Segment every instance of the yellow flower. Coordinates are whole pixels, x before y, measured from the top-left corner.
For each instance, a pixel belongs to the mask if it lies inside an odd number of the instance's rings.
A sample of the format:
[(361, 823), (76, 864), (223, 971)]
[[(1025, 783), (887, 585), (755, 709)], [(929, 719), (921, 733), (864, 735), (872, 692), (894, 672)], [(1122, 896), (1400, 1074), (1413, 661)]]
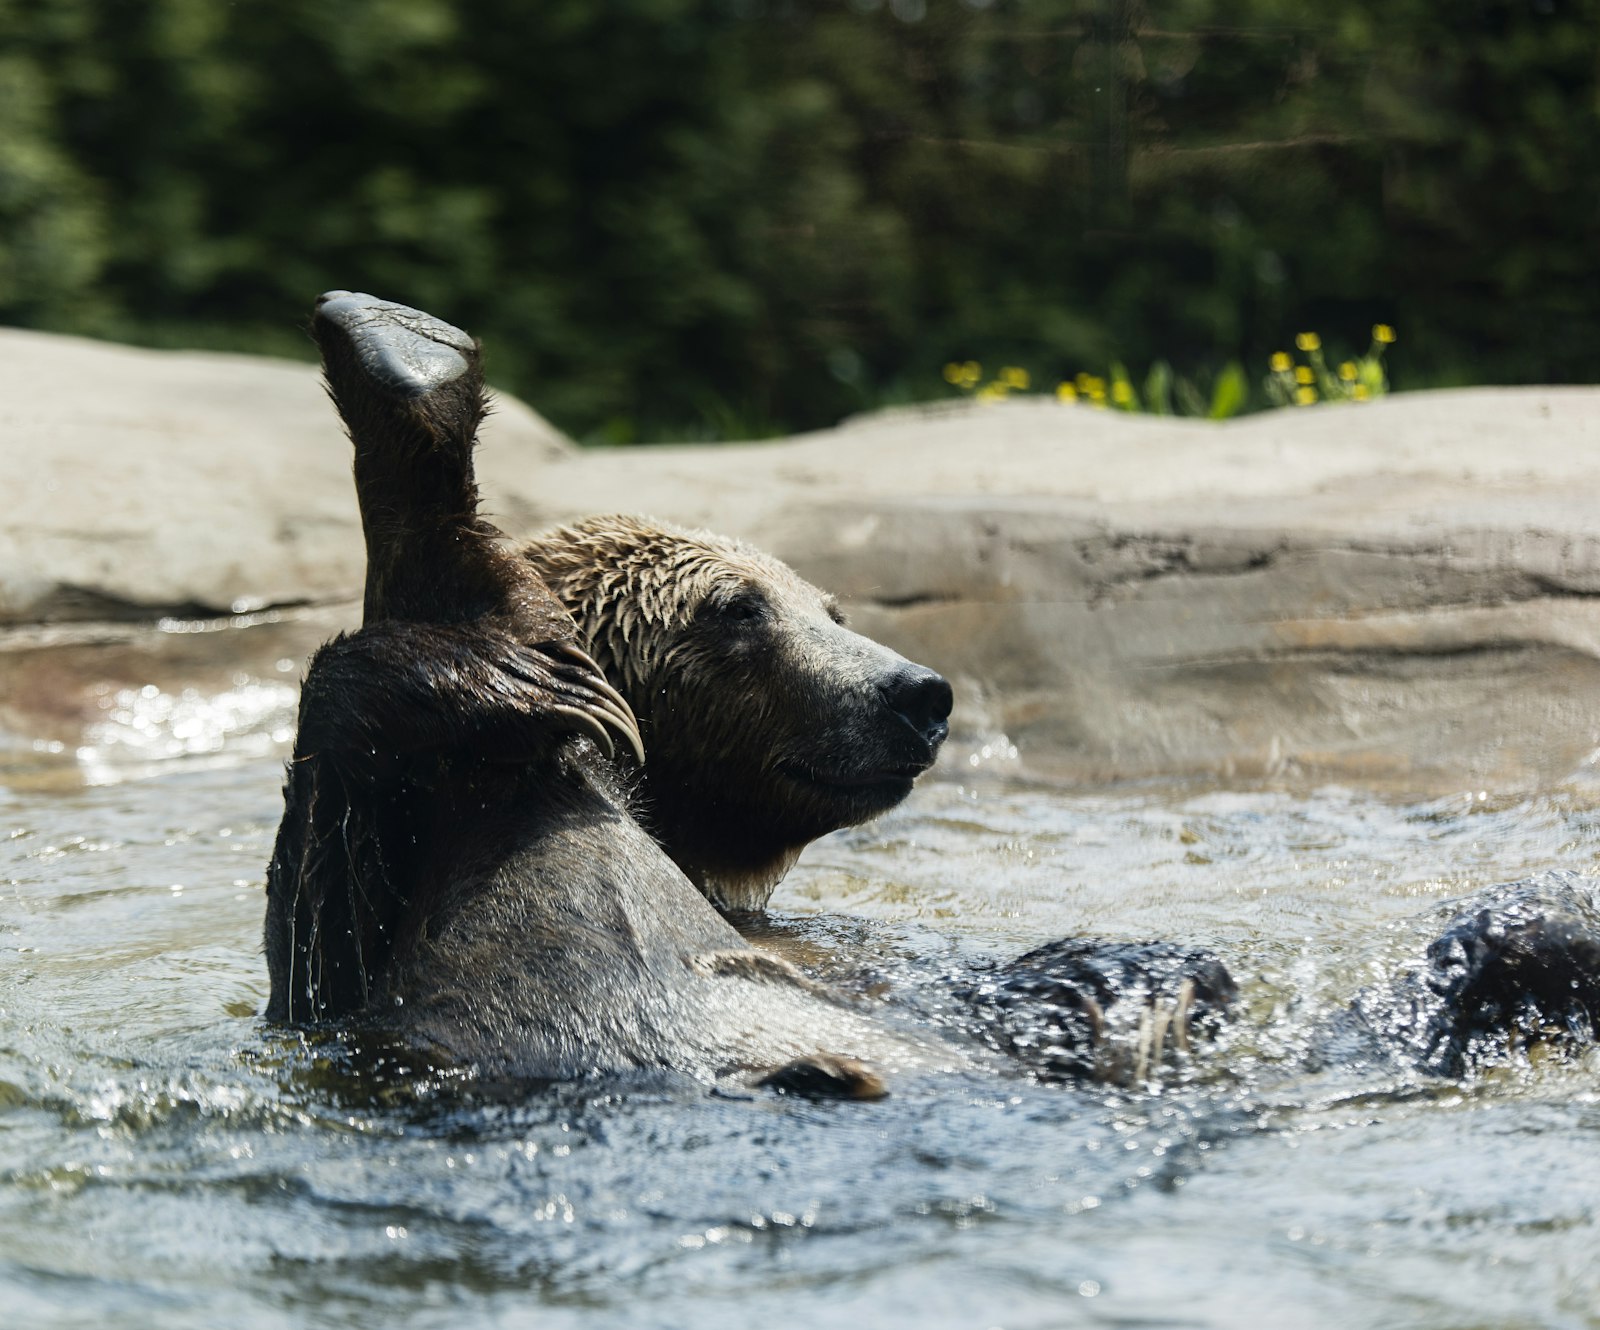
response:
[(1112, 398), (1118, 405), (1123, 406), (1130, 404), (1132, 400), (1133, 394), (1131, 385), (1123, 380), (1118, 380), (1112, 384), (1111, 394)]
[(1283, 373), (1289, 371), (1292, 363), (1291, 358), (1286, 352), (1279, 351), (1273, 354), (1270, 361), (1270, 369), (1276, 373)]
[(1304, 332), (1297, 335), (1295, 340), (1297, 348), (1303, 352), (1312, 352), (1320, 349), (1321, 345), (1319, 336), (1313, 332)]
[(1075, 385), (1079, 393), (1087, 395), (1090, 391), (1092, 381), (1091, 376), (1084, 372), (1079, 372), (1075, 378)]
[(977, 400), (986, 402), (1004, 400), (1008, 394), (1008, 390), (1005, 384), (997, 380), (987, 384), (976, 393)]
[(1063, 403), (1074, 403), (1078, 395), (1076, 388), (1072, 382), (1064, 381), (1059, 383), (1056, 389), (1056, 398)]
[(1294, 371), (1294, 377), (1297, 384), (1309, 385), (1315, 382), (1315, 376), (1313, 370), (1307, 366), (1297, 366)]
[(942, 374), (945, 381), (953, 385), (959, 386), (963, 377), (963, 369), (960, 364), (952, 362), (946, 364), (943, 368)]
[(1393, 343), (1396, 339), (1396, 335), (1392, 326), (1380, 323), (1373, 327), (1372, 331), (1373, 341), (1385, 345)]
[(1353, 362), (1345, 361), (1339, 367), (1339, 377), (1346, 382), (1350, 382), (1355, 380), (1357, 376), (1357, 367)]
[(1303, 386), (1296, 389), (1295, 400), (1298, 405), (1305, 406), (1313, 404), (1317, 401), (1317, 394), (1314, 388), (1307, 386)]
[(1007, 388), (1025, 391), (1029, 388), (1031, 380), (1027, 371), (1021, 367), (1009, 366), (1000, 370), (999, 381), (1005, 384)]
[(1356, 384), (1352, 390), (1352, 400), (1362, 402), (1369, 400), (1370, 396), (1370, 392), (1366, 385), (1362, 384)]
[(1088, 392), (1091, 397), (1104, 397), (1106, 388), (1105, 380), (1097, 376), (1088, 376)]

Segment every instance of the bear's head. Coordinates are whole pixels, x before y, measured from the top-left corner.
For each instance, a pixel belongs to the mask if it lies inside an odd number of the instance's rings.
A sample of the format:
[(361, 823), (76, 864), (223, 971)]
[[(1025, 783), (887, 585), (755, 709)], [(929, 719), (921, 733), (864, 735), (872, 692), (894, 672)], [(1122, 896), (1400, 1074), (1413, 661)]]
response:
[(846, 628), (836, 601), (775, 559), (737, 541), (628, 516), (595, 517), (542, 535), (522, 551), (576, 619), (588, 649), (637, 716), (648, 758), (641, 774), (642, 818), (690, 879), (724, 912), (760, 910), (806, 843), (827, 832), (867, 820), (899, 803), (934, 760), (947, 733), (952, 689), (941, 676)]

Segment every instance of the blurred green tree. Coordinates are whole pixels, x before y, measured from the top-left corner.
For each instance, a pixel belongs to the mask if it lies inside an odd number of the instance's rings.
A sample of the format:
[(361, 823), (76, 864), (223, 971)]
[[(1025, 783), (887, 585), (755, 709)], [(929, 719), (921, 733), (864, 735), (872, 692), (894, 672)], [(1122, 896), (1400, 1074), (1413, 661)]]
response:
[(212, 0), (0, 0), (0, 319), (127, 340), (306, 354), (297, 326), (312, 294), (332, 286), (360, 287), (434, 310), (484, 337), (494, 377), (585, 438), (721, 437), (816, 425), (877, 402), (939, 395), (939, 366), (967, 358), (1029, 366), (1037, 380), (1113, 361), (1205, 371), (1237, 358), (1255, 368), (1302, 327), (1359, 345), (1374, 321), (1401, 326), (1401, 384), (1593, 378), (1600, 296), (1584, 278), (1600, 232), (1600, 0), (1349, 0), (1330, 13), (1276, 0), (474, 0), (291, 0), (223, 6)]

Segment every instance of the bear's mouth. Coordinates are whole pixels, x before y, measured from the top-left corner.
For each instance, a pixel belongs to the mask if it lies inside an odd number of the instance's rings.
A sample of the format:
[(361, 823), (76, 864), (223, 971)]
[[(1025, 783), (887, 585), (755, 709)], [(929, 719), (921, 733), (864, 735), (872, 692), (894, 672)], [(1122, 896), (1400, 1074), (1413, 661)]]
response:
[(909, 793), (914, 779), (927, 769), (928, 763), (906, 763), (863, 771), (839, 772), (822, 770), (799, 761), (788, 761), (780, 765), (781, 773), (800, 784), (848, 799), (886, 800), (897, 803)]

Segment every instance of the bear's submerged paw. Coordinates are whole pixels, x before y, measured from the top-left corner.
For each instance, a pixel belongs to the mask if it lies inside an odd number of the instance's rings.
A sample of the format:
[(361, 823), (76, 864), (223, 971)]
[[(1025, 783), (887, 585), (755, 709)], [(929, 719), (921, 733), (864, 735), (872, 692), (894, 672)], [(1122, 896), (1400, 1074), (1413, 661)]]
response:
[(1356, 1008), (1371, 1028), (1410, 1049), (1423, 1069), (1455, 1077), (1480, 1064), (1539, 1045), (1566, 1052), (1592, 1046), (1600, 1034), (1600, 883), (1568, 872), (1555, 872), (1495, 887), (1457, 903), (1442, 932), (1428, 945), (1421, 967), (1388, 988), (1362, 994)]
[(1133, 1085), (1149, 1082), (1167, 1060), (1190, 1053), (1196, 1041), (1213, 1038), (1238, 990), (1226, 967), (1212, 954), (1162, 943), (1127, 944), (1068, 939), (1034, 950), (982, 977), (964, 993), (984, 1027), (988, 1040), (1039, 1076)]

